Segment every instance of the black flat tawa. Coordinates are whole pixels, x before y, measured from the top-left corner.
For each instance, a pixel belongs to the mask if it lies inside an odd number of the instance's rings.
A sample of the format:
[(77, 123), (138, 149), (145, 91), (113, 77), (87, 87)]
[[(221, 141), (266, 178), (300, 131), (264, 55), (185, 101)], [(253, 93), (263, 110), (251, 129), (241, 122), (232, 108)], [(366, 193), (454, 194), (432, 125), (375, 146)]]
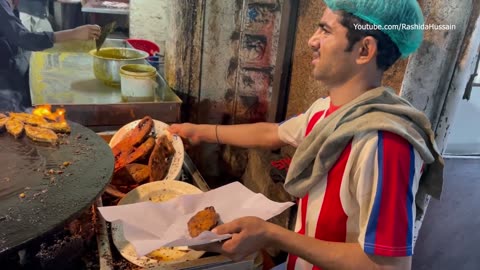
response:
[(70, 122), (71, 134), (60, 137), (60, 144), (55, 146), (49, 144), (34, 142), (25, 136), (16, 139), (5, 131), (0, 131), (0, 257), (23, 247), (64, 226), (66, 222), (71, 221), (93, 204), (94, 200), (99, 197), (112, 177), (114, 165), (114, 158), (111, 150), (105, 141), (91, 130), (76, 123)]

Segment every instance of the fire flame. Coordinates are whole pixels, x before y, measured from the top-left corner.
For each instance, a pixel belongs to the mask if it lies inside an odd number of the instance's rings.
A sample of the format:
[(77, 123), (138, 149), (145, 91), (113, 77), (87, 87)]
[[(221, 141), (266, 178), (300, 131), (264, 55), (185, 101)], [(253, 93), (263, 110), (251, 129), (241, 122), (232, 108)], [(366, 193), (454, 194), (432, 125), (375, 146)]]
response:
[(66, 110), (63, 108), (57, 108), (54, 113), (53, 111), (52, 113), (51, 107), (52, 106), (47, 104), (45, 105), (40, 105), (36, 107), (33, 111), (33, 114), (39, 116), (49, 119), (49, 120), (62, 123), (62, 122), (66, 122), (65, 118)]

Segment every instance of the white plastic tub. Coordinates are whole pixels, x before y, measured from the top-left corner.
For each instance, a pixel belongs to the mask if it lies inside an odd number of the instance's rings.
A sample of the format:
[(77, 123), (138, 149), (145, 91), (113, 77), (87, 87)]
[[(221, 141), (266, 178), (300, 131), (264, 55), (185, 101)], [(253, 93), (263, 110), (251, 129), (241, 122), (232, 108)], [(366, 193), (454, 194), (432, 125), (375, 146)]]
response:
[(121, 88), (122, 100), (126, 102), (146, 102), (154, 100), (154, 96), (155, 90), (157, 86), (156, 79), (156, 69), (150, 65), (138, 64), (128, 64), (124, 65), (120, 68)]

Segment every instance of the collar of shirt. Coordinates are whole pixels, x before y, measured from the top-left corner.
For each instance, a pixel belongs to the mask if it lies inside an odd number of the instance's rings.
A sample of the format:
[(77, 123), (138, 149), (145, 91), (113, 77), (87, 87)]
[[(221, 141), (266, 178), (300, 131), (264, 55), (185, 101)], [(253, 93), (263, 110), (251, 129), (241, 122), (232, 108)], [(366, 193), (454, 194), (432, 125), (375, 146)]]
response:
[(342, 106), (335, 106), (330, 100), (330, 103), (329, 108), (328, 108), (325, 116), (327, 116), (331, 114), (341, 107)]

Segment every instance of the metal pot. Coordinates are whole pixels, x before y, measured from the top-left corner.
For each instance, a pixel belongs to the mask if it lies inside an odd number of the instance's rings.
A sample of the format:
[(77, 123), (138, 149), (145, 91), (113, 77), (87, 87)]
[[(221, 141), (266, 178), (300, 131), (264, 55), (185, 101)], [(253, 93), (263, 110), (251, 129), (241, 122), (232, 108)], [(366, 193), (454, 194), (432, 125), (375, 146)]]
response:
[(102, 81), (106, 84), (116, 86), (120, 85), (120, 67), (127, 64), (145, 64), (146, 62), (145, 58), (148, 57), (149, 54), (143, 51), (129, 48), (103, 48), (98, 51), (96, 50), (91, 50), (90, 53), (93, 57), (93, 67), (94, 73), (96, 78)]

